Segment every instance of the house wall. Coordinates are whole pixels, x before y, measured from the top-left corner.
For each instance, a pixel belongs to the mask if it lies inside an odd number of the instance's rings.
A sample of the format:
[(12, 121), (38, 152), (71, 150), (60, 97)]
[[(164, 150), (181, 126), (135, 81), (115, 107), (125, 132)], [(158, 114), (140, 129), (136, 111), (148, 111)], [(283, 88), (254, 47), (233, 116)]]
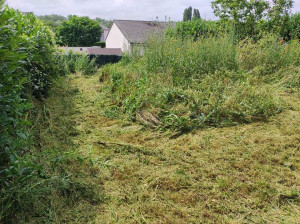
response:
[(130, 44), (123, 34), (122, 33), (115, 23), (114, 23), (110, 30), (108, 35), (106, 39), (106, 48), (121, 48), (122, 50), (122, 52), (129, 51), (130, 49)]

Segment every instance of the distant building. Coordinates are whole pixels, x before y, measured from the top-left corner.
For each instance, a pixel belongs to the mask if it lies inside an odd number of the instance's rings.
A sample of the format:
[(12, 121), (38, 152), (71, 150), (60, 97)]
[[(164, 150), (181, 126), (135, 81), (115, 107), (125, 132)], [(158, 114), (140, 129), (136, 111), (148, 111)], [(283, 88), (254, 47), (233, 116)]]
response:
[(102, 34), (100, 40), (100, 41), (105, 42), (110, 29), (106, 27), (101, 24), (100, 25), (102, 29)]
[(143, 54), (144, 50), (144, 45), (148, 37), (156, 33), (161, 32), (170, 26), (174, 26), (176, 24), (174, 23), (150, 21), (145, 21), (123, 20), (115, 20), (107, 36), (106, 41), (106, 48), (120, 48), (123, 52), (127, 52), (131, 53), (137, 51)]

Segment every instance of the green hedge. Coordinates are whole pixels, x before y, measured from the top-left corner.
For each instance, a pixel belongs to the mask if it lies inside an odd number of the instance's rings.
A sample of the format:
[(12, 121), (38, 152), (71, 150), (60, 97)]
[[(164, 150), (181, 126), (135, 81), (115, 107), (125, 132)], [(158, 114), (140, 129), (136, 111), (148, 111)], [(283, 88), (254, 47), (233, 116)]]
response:
[(17, 197), (16, 186), (20, 185), (24, 187), (27, 182), (33, 178), (41, 176), (42, 168), (33, 162), (31, 155), (30, 129), (29, 131), (30, 122), (26, 118), (31, 107), (30, 100), (32, 95), (39, 98), (46, 95), (51, 86), (51, 82), (58, 72), (57, 67), (56, 46), (53, 33), (40, 21), (32, 14), (24, 15), (4, 5), (4, 1), (0, 0), (0, 209), (0, 222), (4, 217), (8, 216), (21, 207), (21, 198)]
[(105, 48), (106, 47), (106, 43), (102, 41), (98, 41), (100, 42), (97, 42), (93, 45), (96, 46), (100, 46), (101, 48)]
[(122, 56), (114, 55), (89, 55), (90, 59), (95, 59), (95, 62), (98, 67), (101, 67), (106, 64), (113, 63), (111, 64), (115, 63), (118, 63), (122, 58)]

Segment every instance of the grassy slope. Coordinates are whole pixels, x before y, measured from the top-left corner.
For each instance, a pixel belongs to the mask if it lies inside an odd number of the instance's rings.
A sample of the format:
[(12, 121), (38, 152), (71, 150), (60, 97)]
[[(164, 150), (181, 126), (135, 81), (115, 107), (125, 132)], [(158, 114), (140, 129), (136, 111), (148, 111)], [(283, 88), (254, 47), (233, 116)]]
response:
[[(102, 116), (100, 107), (106, 100), (101, 90), (105, 84), (99, 83), (97, 75), (88, 78), (72, 75), (62, 81), (67, 84), (58, 87), (62, 89), (45, 101), (51, 115), (60, 118), (53, 121), (52, 127), (58, 130), (64, 126), (67, 137), (58, 139), (57, 145), (64, 145), (65, 139), (72, 142), (72, 148), (101, 161), (109, 161), (103, 167), (87, 174), (82, 180), (97, 186), (95, 189), (104, 194), (103, 202), (94, 204), (87, 201), (82, 201), (68, 207), (62, 208), (61, 217), (56, 217), (58, 221), (77, 223), (89, 221), (93, 223), (253, 223), (297, 223), (300, 219), (300, 201), (299, 197), (300, 179), (300, 95), (296, 93), (283, 96), (292, 107), (269, 121), (231, 127), (198, 130), (178, 137), (172, 132), (162, 133), (125, 121), (109, 119)], [(57, 104), (72, 101), (73, 113), (65, 112), (68, 108), (57, 111)], [(40, 139), (46, 146), (52, 137), (45, 133)], [(60, 92), (73, 90), (79, 90), (67, 96)], [(77, 134), (69, 130), (72, 126)], [(81, 167), (74, 167), (75, 171)]]

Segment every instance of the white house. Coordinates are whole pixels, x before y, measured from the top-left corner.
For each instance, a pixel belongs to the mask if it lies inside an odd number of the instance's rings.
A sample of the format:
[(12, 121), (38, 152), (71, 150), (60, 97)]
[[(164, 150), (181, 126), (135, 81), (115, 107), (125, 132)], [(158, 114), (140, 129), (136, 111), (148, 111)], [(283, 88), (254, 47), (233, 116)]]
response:
[(106, 48), (120, 48), (123, 52), (127, 52), (131, 53), (136, 50), (143, 54), (143, 47), (148, 37), (156, 33), (162, 32), (164, 30), (169, 26), (174, 26), (174, 23), (163, 22), (149, 21), (145, 21), (123, 20), (115, 20), (107, 36), (106, 41)]

